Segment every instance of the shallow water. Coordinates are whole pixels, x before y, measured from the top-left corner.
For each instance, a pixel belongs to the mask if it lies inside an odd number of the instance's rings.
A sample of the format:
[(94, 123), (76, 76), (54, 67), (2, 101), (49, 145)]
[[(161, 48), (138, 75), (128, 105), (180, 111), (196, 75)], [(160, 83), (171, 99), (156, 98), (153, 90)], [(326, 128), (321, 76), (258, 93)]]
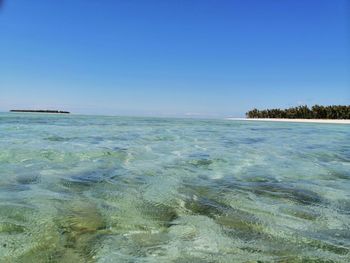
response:
[(350, 262), (350, 125), (244, 122), (224, 120), (205, 120), (48, 115), (34, 114), (2, 114), (0, 121), (0, 262), (252, 262)]

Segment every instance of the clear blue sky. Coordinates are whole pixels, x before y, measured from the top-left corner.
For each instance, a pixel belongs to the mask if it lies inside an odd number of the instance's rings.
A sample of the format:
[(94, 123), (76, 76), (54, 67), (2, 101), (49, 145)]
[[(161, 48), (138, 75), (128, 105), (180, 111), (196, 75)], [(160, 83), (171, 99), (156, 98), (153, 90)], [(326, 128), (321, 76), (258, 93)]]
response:
[(302, 104), (350, 104), (350, 3), (345, 0), (226, 0), (61, 0), (57, 1), (39, 0), (4, 0), (0, 13), (0, 111), (12, 108), (54, 108), (89, 114), (160, 115), (242, 116), (249, 108), (286, 107)]

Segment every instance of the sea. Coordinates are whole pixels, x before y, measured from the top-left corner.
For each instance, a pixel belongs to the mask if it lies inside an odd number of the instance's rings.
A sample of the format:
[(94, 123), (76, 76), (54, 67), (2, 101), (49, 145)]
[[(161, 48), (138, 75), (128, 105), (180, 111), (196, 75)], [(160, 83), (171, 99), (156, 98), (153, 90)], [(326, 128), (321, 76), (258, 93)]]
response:
[(19, 113), (0, 113), (0, 262), (164, 262), (350, 262), (350, 125), (305, 123), (255, 122), (218, 119), (193, 119), (95, 116)]

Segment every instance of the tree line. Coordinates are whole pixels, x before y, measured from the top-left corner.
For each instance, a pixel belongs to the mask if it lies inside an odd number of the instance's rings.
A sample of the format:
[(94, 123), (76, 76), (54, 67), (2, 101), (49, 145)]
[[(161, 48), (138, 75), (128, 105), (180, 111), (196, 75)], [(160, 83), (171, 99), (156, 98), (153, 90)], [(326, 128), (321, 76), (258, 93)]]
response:
[(346, 106), (347, 105), (335, 105), (325, 106), (315, 105), (310, 108), (304, 104), (303, 106), (293, 107), (285, 109), (266, 109), (262, 110), (254, 109), (247, 112), (246, 115), (247, 118), (280, 118), (301, 119), (350, 119), (350, 105)]

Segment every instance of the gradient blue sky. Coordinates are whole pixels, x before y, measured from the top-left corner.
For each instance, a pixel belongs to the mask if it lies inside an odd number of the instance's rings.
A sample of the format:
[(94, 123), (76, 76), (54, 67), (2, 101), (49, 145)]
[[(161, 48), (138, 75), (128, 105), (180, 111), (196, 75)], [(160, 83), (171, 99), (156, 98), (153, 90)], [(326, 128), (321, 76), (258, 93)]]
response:
[(229, 0), (79, 0), (61, 0), (57, 1), (39, 0), (5, 0), (0, 13), (0, 111), (12, 108), (49, 108), (69, 110), (77, 113), (130, 115), (213, 116), (242, 116), (249, 108), (286, 107), (302, 104), (350, 104), (350, 6), (347, 0)]

